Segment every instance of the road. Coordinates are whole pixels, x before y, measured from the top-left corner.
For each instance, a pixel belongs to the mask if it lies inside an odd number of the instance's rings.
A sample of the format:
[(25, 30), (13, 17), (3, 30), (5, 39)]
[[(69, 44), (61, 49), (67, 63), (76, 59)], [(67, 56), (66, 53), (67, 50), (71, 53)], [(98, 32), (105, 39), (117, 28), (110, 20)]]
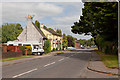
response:
[(54, 55), (42, 58), (37, 59), (30, 61), (28, 61), (16, 64), (5, 66), (3, 66), (2, 70), (3, 70), (2, 74), (3, 78), (110, 78), (110, 77), (112, 78), (113, 76), (103, 74), (95, 72), (94, 72), (87, 70), (87, 66), (90, 58), (90, 56), (92, 52), (88, 50), (87, 51), (85, 50), (76, 50), (78, 51), (74, 51), (58, 55)]

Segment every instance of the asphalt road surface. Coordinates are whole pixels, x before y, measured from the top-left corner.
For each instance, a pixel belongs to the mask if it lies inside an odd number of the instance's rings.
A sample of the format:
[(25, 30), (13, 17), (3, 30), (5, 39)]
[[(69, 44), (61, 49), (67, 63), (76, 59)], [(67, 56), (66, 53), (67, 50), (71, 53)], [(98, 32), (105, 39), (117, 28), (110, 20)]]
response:
[(3, 66), (2, 71), (3, 69), (2, 73), (2, 77), (5, 78), (112, 78), (115, 76), (112, 76), (100, 73), (94, 72), (87, 70), (87, 66), (90, 58), (90, 56), (92, 52), (89, 50), (76, 50), (78, 51), (73, 51), (71, 52), (58, 55), (55, 56), (55, 55), (50, 56), (46, 57), (33, 60), (24, 62), (11, 65), (5, 66)]

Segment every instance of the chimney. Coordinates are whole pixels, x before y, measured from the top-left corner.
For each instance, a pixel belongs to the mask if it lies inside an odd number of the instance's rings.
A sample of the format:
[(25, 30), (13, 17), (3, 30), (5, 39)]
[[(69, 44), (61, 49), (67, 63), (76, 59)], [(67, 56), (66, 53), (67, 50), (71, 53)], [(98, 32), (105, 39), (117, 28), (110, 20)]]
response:
[(41, 23), (40, 28), (43, 28), (45, 26), (42, 24)]
[(56, 28), (54, 30), (56, 33)]
[(33, 19), (33, 16), (29, 15), (28, 14), (27, 21), (27, 25), (31, 24)]

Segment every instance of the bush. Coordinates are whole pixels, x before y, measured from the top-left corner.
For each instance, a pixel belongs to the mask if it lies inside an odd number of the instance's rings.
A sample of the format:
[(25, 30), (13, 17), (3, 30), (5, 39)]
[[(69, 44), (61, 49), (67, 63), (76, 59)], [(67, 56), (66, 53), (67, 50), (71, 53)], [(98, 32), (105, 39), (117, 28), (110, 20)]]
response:
[(56, 48), (56, 52), (58, 49), (59, 48)]
[(61, 46), (59, 50), (61, 51)]
[(32, 50), (31, 46), (25, 46), (27, 50), (27, 54), (30, 55), (32, 55)]
[(57, 49), (53, 48), (53, 52), (54, 51)]
[(9, 50), (7, 47), (7, 52), (9, 52), (13, 49), (10, 48)]
[(23, 55), (25, 55), (25, 51), (26, 47), (25, 46), (21, 46), (20, 45), (19, 50), (21, 50)]
[(44, 44), (44, 53), (48, 53), (51, 52), (51, 44), (49, 40), (46, 40)]

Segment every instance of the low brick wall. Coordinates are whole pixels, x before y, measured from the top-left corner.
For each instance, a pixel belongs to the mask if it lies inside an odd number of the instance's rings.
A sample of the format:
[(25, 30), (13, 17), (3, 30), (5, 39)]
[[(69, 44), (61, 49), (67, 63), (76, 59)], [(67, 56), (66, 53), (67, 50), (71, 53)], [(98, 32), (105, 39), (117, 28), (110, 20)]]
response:
[(2, 54), (2, 59), (9, 58), (18, 57), (23, 56), (22, 52), (5, 52), (3, 53)]

